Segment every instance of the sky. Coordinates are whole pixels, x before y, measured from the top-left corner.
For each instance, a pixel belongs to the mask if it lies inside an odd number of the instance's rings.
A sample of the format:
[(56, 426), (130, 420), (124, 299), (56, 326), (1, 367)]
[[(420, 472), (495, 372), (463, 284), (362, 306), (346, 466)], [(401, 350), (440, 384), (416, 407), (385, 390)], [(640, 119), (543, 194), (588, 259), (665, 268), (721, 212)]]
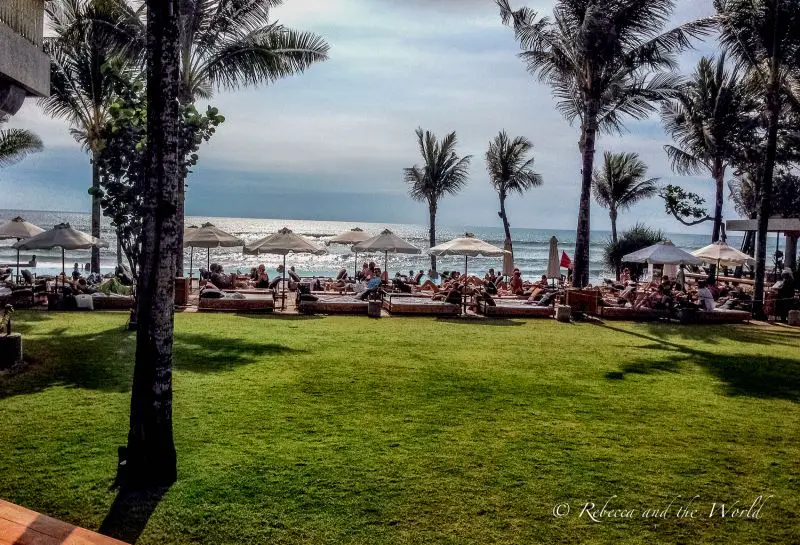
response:
[[(507, 209), (512, 227), (575, 229), (580, 186), (579, 128), (568, 124), (557, 111), (549, 88), (525, 71), (512, 30), (502, 25), (494, 0), (287, 0), (272, 15), (286, 26), (322, 34), (331, 46), (329, 61), (312, 66), (305, 74), (260, 87), (217, 93), (210, 101), (227, 118), (211, 141), (200, 148), (200, 163), (189, 178), (186, 207), (189, 215), (365, 221), (427, 224), (427, 206), (409, 199), (402, 169), (420, 162), (414, 130), (420, 126), (441, 136), (455, 130), (460, 154), (473, 156), (468, 186), (458, 195), (440, 202), (438, 224), (499, 226), (497, 197), (488, 180), (483, 157), (490, 141), (504, 128), (511, 136), (526, 135), (534, 144), (535, 169), (544, 177), (544, 186), (508, 200)], [(0, 208), (76, 211), (90, 211), (90, 167), (87, 156), (72, 138), (65, 122), (44, 117), (35, 101), (29, 99), (10, 125), (32, 129), (44, 140), (46, 150), (0, 172)], [(648, 120), (626, 122), (627, 135), (599, 137), (596, 166), (604, 151), (639, 153), (649, 166), (649, 175), (698, 193), (713, 203), (713, 186), (709, 176), (682, 177), (672, 174), (662, 147), (669, 142), (656, 115)], [(640, 221), (672, 232), (689, 230), (665, 214), (662, 201), (656, 197), (620, 214), (620, 229)], [(713, 13), (712, 0), (678, 0), (672, 23), (680, 23)], [(718, 45), (710, 39), (681, 57), (681, 72), (690, 73), (700, 55), (714, 55)], [(592, 229), (609, 229), (608, 211), (592, 203)], [(526, 5), (549, 16), (555, 0), (527, 0)], [(711, 230), (709, 223), (690, 230), (701, 233)], [(737, 217), (726, 203), (725, 217)], [(524, 0), (511, 0), (516, 9)]]

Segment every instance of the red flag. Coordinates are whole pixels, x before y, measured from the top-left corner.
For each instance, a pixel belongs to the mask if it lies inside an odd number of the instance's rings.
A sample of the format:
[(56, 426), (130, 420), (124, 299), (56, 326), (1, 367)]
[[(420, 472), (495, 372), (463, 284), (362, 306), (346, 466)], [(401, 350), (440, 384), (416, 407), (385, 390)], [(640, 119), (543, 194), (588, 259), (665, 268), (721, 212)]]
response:
[(560, 267), (569, 269), (571, 266), (571, 261), (569, 257), (564, 250), (562, 253), (560, 264)]

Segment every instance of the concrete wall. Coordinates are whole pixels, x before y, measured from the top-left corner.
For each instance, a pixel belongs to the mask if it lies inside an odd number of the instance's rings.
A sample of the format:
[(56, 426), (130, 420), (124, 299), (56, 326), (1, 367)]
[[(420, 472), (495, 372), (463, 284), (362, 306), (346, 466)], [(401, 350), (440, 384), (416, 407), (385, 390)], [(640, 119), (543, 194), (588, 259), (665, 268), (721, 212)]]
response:
[(0, 22), (0, 81), (0, 85), (11, 83), (22, 87), (31, 96), (48, 96), (50, 89), (50, 64), (48, 56), (38, 47), (18, 34), (5, 24)]

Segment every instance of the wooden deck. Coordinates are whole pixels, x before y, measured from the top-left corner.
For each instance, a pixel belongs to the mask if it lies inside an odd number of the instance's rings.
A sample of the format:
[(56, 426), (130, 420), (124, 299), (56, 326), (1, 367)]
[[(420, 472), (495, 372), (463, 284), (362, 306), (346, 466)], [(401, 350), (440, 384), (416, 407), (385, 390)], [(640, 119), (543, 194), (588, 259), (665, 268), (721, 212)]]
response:
[(123, 542), (40, 514), (30, 510), (5, 501), (0, 499), (0, 545), (128, 545)]

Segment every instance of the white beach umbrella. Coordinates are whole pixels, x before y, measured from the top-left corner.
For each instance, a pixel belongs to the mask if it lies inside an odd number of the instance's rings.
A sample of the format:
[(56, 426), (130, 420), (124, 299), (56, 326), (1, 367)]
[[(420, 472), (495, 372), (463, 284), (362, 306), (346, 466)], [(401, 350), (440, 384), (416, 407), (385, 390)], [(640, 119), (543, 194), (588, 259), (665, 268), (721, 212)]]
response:
[(239, 247), (244, 246), (244, 241), (239, 238), (216, 227), (212, 223), (207, 223), (200, 227), (190, 226), (184, 230), (184, 247), (190, 247), (190, 278), (192, 274), (193, 264), (193, 248), (207, 248), (207, 268), (210, 268), (210, 249), (224, 247)]
[(622, 257), (621, 261), (629, 263), (641, 263), (661, 265), (667, 264), (676, 265), (700, 265), (702, 260), (683, 250), (676, 247), (669, 241), (663, 241), (656, 244), (626, 255)]
[[(18, 216), (0, 225), (0, 240), (15, 239), (18, 241), (30, 238), (44, 232), (44, 229), (25, 221), (21, 216)], [(20, 251), (17, 247), (17, 279), (19, 279), (19, 269)]]
[(88, 249), (95, 247), (102, 248), (107, 248), (109, 243), (85, 233), (75, 230), (67, 223), (62, 223), (49, 230), (27, 239), (17, 242), (13, 247), (22, 250), (45, 249), (50, 249), (60, 247), (62, 251), (62, 274), (65, 274), (65, 250)]
[(384, 252), (385, 256), (385, 265), (384, 270), (388, 272), (388, 253), (416, 254), (420, 254), (421, 250), (398, 236), (388, 229), (385, 229), (382, 233), (355, 245), (350, 249), (354, 252), (364, 253), (379, 252)]
[(694, 256), (711, 263), (731, 265), (751, 264), (755, 262), (752, 257), (730, 246), (722, 239), (703, 248), (691, 252)]
[[(356, 227), (332, 238), (325, 245), (336, 244), (351, 245), (363, 242), (371, 238), (371, 236), (358, 227)], [(354, 278), (357, 273), (358, 261), (357, 257), (359, 252), (355, 251), (354, 254), (355, 259), (354, 274)]]
[(561, 278), (560, 259), (558, 248), (558, 241), (556, 237), (552, 236), (549, 243), (549, 249), (547, 271), (547, 278)]
[(465, 277), (468, 272), (468, 257), (500, 257), (505, 255), (507, 251), (495, 246), (475, 237), (473, 233), (467, 233), (463, 236), (430, 248), (429, 253), (435, 256), (457, 255), (465, 257)]
[(244, 253), (249, 255), (270, 254), (283, 255), (283, 295), (282, 308), (285, 308), (286, 255), (290, 253), (308, 253), (316, 255), (321, 255), (327, 253), (325, 250), (314, 245), (303, 238), (297, 235), (287, 228), (284, 228), (279, 231), (244, 247)]

